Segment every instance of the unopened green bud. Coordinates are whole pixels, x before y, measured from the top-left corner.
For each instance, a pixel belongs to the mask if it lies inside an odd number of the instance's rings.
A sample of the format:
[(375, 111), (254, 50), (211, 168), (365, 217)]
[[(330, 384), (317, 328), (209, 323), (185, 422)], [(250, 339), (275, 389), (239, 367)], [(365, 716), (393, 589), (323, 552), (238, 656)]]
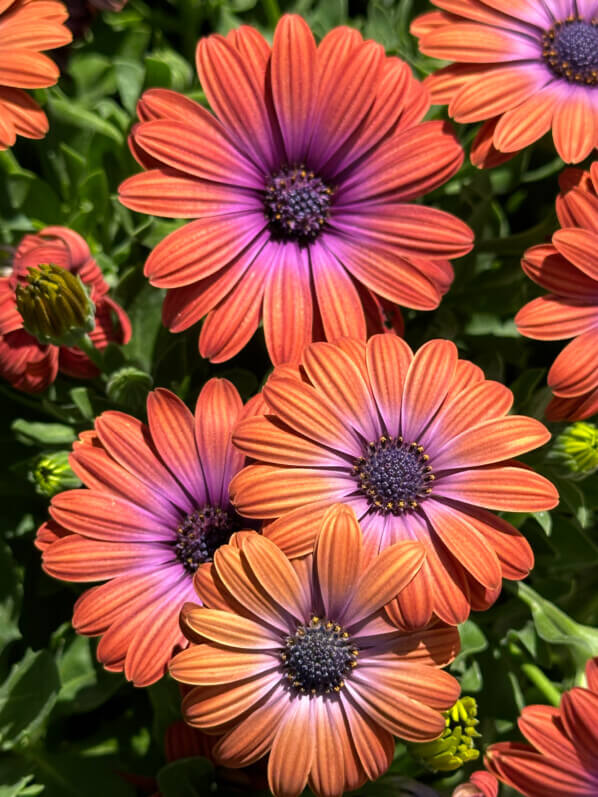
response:
[(72, 346), (95, 327), (95, 307), (80, 277), (61, 267), (51, 264), (42, 264), (37, 268), (29, 268), (27, 281), (18, 285), (16, 291), (17, 308), (22, 317), (25, 329), (43, 344)]
[(142, 410), (145, 405), (148, 393), (152, 387), (153, 381), (151, 375), (134, 367), (127, 366), (121, 368), (110, 375), (106, 388), (107, 396), (117, 404), (121, 405), (132, 411)]
[(64, 490), (78, 488), (81, 483), (69, 466), (69, 451), (59, 451), (41, 455), (37, 460), (29, 476), (31, 481), (35, 483), (36, 492), (49, 498)]
[(479, 723), (477, 719), (477, 703), (473, 697), (467, 696), (458, 700), (450, 710), (444, 713), (445, 719), (445, 730), (437, 740), (422, 744), (410, 745), (409, 749), (415, 757), (421, 760), (429, 768), (435, 771), (446, 772), (455, 770), (479, 757), (479, 750), (475, 749), (475, 738), (482, 736), (477, 732), (476, 727)]
[(598, 427), (590, 423), (579, 421), (569, 426), (557, 437), (553, 450), (553, 455), (563, 464), (578, 478), (584, 478), (598, 469)]

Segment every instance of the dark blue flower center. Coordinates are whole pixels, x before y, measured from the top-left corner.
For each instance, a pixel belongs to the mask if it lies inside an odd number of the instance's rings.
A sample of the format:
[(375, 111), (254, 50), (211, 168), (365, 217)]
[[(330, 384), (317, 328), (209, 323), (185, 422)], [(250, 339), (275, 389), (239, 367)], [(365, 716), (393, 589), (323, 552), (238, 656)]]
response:
[(319, 234), (326, 223), (332, 198), (333, 190), (318, 176), (300, 166), (285, 166), (278, 172), (270, 176), (266, 185), (264, 202), (266, 215), (269, 221), (271, 231), (274, 237), (284, 240), (294, 240), (304, 244), (314, 240)]
[(407, 510), (417, 508), (419, 502), (431, 492), (431, 483), (435, 478), (423, 448), (415, 442), (406, 443), (402, 437), (394, 438), (383, 436), (376, 442), (370, 443), (366, 452), (354, 463), (353, 472), (358, 482), (360, 490), (367, 498), (373, 508), (383, 514), (400, 514)]
[(232, 533), (241, 528), (240, 520), (236, 515), (221, 508), (208, 505), (194, 511), (186, 516), (176, 531), (175, 551), (178, 559), (189, 573), (195, 573), (200, 564), (212, 560), (215, 552), (220, 546), (227, 543)]
[(344, 679), (357, 664), (358, 651), (347, 632), (339, 625), (329, 620), (324, 620), (313, 616), (309, 624), (299, 626), (295, 634), (287, 638), (285, 647), (281, 656), (287, 679), (294, 690), (302, 694), (322, 695), (340, 691), (344, 684)]
[(596, 85), (598, 81), (598, 19), (594, 19), (588, 22), (579, 17), (570, 17), (564, 21), (558, 22), (549, 30), (544, 33), (543, 42), (543, 57), (553, 73), (573, 83), (582, 83), (588, 85)]

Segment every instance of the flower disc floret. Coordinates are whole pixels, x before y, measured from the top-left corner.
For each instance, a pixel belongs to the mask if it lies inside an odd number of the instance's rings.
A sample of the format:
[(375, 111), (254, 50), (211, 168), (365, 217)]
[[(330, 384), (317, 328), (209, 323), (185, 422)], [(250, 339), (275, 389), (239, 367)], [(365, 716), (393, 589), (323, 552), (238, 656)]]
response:
[(594, 19), (588, 22), (581, 17), (577, 17), (558, 22), (545, 33), (543, 41), (544, 45), (543, 57), (555, 75), (565, 78), (569, 82), (596, 85), (598, 81), (598, 19)]
[(420, 501), (432, 492), (431, 483), (435, 478), (427, 455), (423, 447), (416, 442), (406, 443), (401, 436), (396, 438), (381, 436), (377, 442), (370, 442), (367, 451), (354, 463), (354, 472), (361, 492), (367, 499), (374, 510), (384, 514), (388, 513), (399, 514), (410, 509), (416, 509)]
[(286, 240), (292, 240), (305, 244), (316, 239), (325, 225), (329, 212), (333, 191), (321, 178), (301, 165), (297, 167), (286, 166), (270, 177), (267, 183), (264, 203), (271, 230), (275, 238)]
[(188, 572), (193, 574), (201, 564), (212, 560), (215, 551), (222, 545), (227, 543), (232, 533), (241, 528), (240, 519), (234, 513), (217, 506), (207, 505), (188, 514), (177, 528), (175, 546), (176, 556)]
[(321, 695), (339, 691), (344, 685), (344, 679), (357, 664), (358, 651), (348, 632), (335, 622), (314, 616), (308, 624), (299, 625), (294, 635), (287, 637), (285, 649), (281, 655), (287, 679), (293, 689), (302, 694)]

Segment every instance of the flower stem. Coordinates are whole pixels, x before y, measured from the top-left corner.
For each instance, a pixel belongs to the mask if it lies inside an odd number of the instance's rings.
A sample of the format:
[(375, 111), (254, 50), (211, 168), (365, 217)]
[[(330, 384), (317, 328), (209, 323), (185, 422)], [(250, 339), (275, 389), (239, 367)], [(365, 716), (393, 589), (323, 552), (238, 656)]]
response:
[(270, 26), (273, 28), (275, 27), (279, 19), (281, 14), (279, 6), (277, 0), (262, 0), (262, 6), (267, 19)]
[(95, 347), (87, 334), (84, 334), (77, 342), (76, 346), (97, 366), (100, 371), (104, 371), (104, 360), (100, 351)]
[(528, 678), (542, 693), (551, 705), (558, 707), (561, 699), (561, 693), (546, 676), (541, 669), (534, 664), (529, 662), (523, 662), (521, 665), (521, 670)]

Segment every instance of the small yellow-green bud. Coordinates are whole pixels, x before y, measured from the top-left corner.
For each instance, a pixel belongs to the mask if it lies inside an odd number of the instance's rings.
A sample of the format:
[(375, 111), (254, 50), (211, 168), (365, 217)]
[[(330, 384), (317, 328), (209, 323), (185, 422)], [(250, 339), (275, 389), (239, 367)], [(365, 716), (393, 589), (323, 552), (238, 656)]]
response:
[(578, 421), (569, 426), (557, 437), (553, 449), (553, 455), (571, 471), (578, 478), (583, 478), (591, 474), (598, 469), (598, 428), (594, 424)]
[(41, 455), (37, 460), (28, 478), (35, 483), (36, 492), (49, 498), (64, 490), (73, 489), (80, 486), (81, 482), (69, 467), (69, 451), (59, 451)]
[(410, 751), (429, 768), (434, 771), (447, 772), (455, 770), (466, 764), (479, 758), (480, 753), (475, 747), (474, 739), (482, 736), (477, 732), (476, 727), (479, 723), (477, 719), (477, 704), (474, 698), (468, 696), (458, 700), (451, 709), (444, 713), (445, 719), (445, 730), (439, 738), (431, 742), (409, 746)]
[(87, 290), (80, 278), (64, 268), (51, 264), (42, 264), (37, 268), (29, 268), (27, 281), (18, 285), (16, 291), (17, 308), (22, 317), (25, 329), (43, 344), (48, 344), (72, 346), (77, 344), (81, 337), (92, 330), (95, 324), (95, 305), (91, 300)]

